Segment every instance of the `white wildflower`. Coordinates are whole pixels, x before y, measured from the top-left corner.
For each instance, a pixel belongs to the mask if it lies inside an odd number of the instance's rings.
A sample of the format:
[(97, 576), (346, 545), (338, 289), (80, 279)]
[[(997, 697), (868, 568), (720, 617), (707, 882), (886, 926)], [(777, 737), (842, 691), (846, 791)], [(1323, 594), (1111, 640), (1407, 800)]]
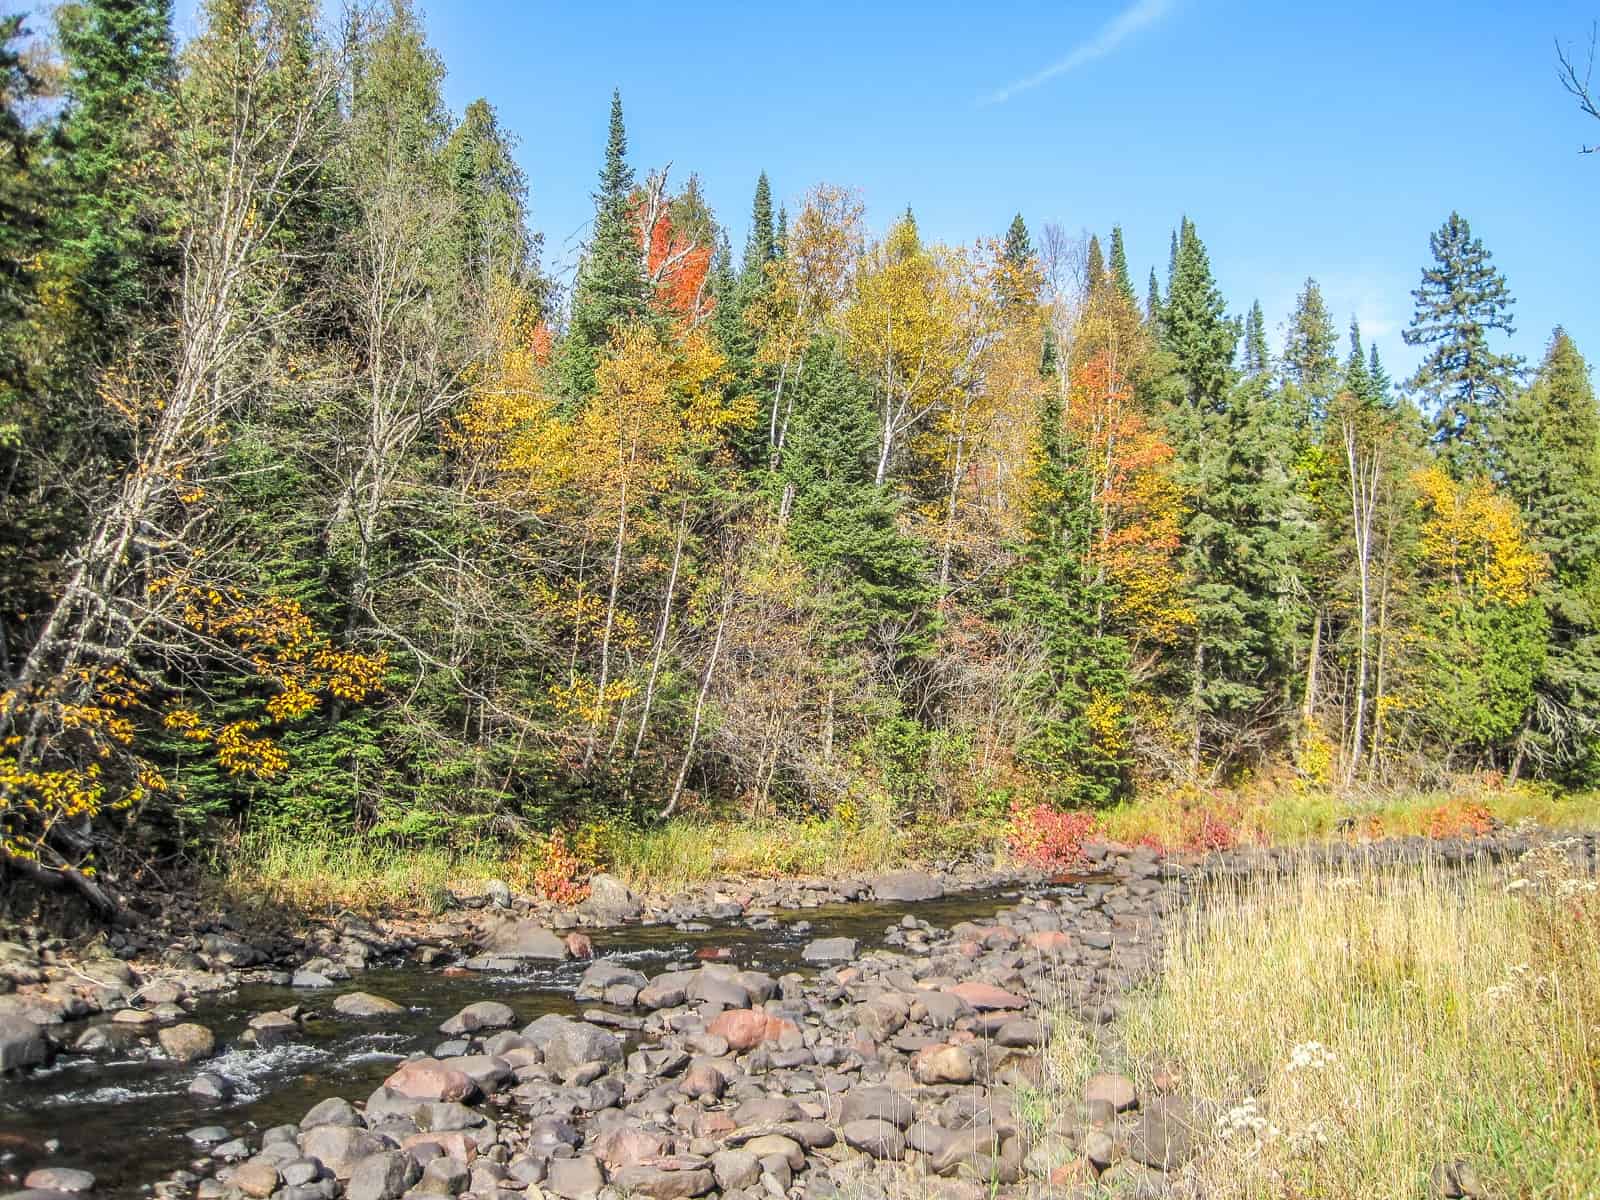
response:
[(1336, 1063), (1336, 1055), (1318, 1041), (1308, 1041), (1292, 1048), (1287, 1068), (1290, 1072), (1300, 1070), (1321, 1070)]

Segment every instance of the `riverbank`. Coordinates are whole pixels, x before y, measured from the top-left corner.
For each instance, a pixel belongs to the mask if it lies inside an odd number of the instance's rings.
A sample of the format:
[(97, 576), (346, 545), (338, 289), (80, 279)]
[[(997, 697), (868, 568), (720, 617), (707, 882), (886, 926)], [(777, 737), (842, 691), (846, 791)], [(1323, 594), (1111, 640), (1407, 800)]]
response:
[[(1549, 835), (1505, 834), (1475, 839), (1407, 839), (1297, 851), (1242, 848), (1185, 861), (1141, 847), (1090, 846), (1091, 876), (1057, 884), (1039, 873), (897, 872), (863, 878), (717, 882), (662, 901), (633, 895), (618, 878), (600, 878), (584, 907), (560, 907), (497, 889), (461, 894), (445, 918), (369, 922), (345, 913), (296, 941), (219, 928), (185, 931), (164, 947), (156, 931), (113, 933), (89, 959), (50, 945), (29, 964), (8, 947), (3, 971), (37, 975), (0, 1004), (0, 1056), (10, 1068), (55, 1055), (53, 1071), (18, 1082), (39, 1143), (0, 1151), (20, 1182), (73, 1183), (74, 1147), (44, 1148), (48, 1129), (136, 1131), (120, 1113), (167, 1112), (160, 1197), (384, 1200), (463, 1193), (503, 1200), (634, 1195), (755, 1197), (1040, 1196), (1159, 1194), (1206, 1181), (1225, 1159), (1216, 1121), (1256, 1094), (1276, 1121), (1284, 1053), (1322, 1060), (1312, 1042), (1363, 1071), (1383, 1065), (1338, 1045), (1360, 1022), (1310, 1021), (1343, 996), (1358, 1016), (1405, 983), (1383, 972), (1423, 952), (1405, 940), (1426, 931), (1429, 981), (1448, 971), (1457, 933), (1480, 938), (1483, 952), (1460, 986), (1470, 992), (1490, 957), (1527, 947), (1529, 934), (1489, 936), (1489, 927), (1418, 924), (1409, 909), (1380, 922), (1366, 909), (1293, 924), (1272, 915), (1355, 894), (1439, 896), (1509, 883), (1508, 864), (1553, 841)], [(1322, 997), (1331, 976), (1293, 955), (1369, 926), (1375, 932), (1342, 961), (1352, 980)], [(1425, 1124), (1471, 1075), (1439, 1071), (1437, 1092), (1407, 1093), (1381, 1119)], [(1439, 1135), (1440, 1147), (1485, 1172), (1499, 1167), (1478, 1139)], [(161, 1079), (161, 1101), (130, 1095), (121, 1072)], [(1433, 1037), (1431, 1020), (1379, 1027), (1384, 1036)], [(1594, 837), (1561, 848), (1581, 862), (1592, 880)], [(1512, 921), (1516, 911), (1483, 904), (1484, 920)], [(1444, 1195), (1408, 1187), (1353, 1195)], [(99, 1190), (131, 1195), (120, 1178)], [(1345, 1090), (1372, 1094), (1359, 1076)]]

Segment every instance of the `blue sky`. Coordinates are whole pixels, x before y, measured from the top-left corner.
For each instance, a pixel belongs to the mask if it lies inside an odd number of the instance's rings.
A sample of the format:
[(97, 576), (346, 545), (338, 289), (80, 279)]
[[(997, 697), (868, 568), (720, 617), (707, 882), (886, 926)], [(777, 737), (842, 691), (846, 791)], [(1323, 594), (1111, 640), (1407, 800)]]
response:
[(1536, 360), (1553, 325), (1563, 323), (1590, 357), (1600, 357), (1600, 316), (1593, 301), (1600, 156), (1579, 156), (1578, 144), (1600, 140), (1600, 124), (1582, 116), (1556, 81), (1555, 38), (1585, 49), (1600, 0), (1525, 3), (1360, 1), (1340, 6), (1239, 0), (1058, 0), (1054, 3), (840, 2), (821, 0), (799, 6), (424, 0), (429, 33), (448, 65), (447, 99), (456, 110), (485, 95), (517, 135), (548, 267), (567, 270), (588, 218), (611, 88), (622, 88), (634, 167), (699, 173), (712, 203), (741, 246), (753, 180), (763, 167), (791, 203), (818, 180), (859, 187), (879, 228), (910, 202), (926, 235), (957, 242), (1000, 233), (1019, 209), (1034, 231), (1050, 220), (1072, 231), (1124, 227), (1140, 293), (1152, 264), (1164, 274), (1169, 232), (1185, 212), (1196, 222), (1230, 306), (1240, 313), (1259, 296), (1276, 339), (1303, 279), (1317, 277), (1341, 327), (1354, 311), (1397, 375), (1416, 360), (1400, 340), (1430, 234), (1455, 207), (1494, 254), (1518, 300), (1516, 350)]

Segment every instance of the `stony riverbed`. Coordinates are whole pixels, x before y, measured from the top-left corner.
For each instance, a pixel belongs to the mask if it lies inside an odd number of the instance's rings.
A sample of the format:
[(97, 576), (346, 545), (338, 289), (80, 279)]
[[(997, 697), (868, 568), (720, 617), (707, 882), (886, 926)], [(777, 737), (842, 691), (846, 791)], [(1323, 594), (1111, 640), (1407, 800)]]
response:
[[(388, 925), (345, 916), (296, 939), (253, 937), (243, 930), (119, 931), (87, 958), (50, 943), (0, 945), (0, 969), (17, 990), (0, 999), (0, 1177), (36, 1200), (62, 1200), (61, 1192), (267, 1200), (411, 1200), (722, 1196), (732, 1200), (814, 1197), (1070, 1195), (1117, 1183), (1132, 1193), (1164, 1194), (1210, 1118), (1202, 1102), (1176, 1093), (1137, 1096), (1128, 1080), (1108, 1075), (1042, 1117), (1038, 1097), (1050, 1084), (1044, 1050), (1056, 1020), (1109, 1027), (1127, 990), (1159, 970), (1163, 919), (1181, 905), (1198, 875), (1283, 869), (1290, 857), (1253, 851), (1182, 865), (1145, 850), (1097, 847), (1081, 875), (1054, 879), (980, 872), (904, 872), (858, 880), (724, 885), (648, 906), (605, 877), (578, 911), (535, 906), (495, 885), (435, 923)], [(1399, 858), (1426, 852), (1447, 862), (1519, 853), (1522, 840), (1505, 839), (1336, 851)]]

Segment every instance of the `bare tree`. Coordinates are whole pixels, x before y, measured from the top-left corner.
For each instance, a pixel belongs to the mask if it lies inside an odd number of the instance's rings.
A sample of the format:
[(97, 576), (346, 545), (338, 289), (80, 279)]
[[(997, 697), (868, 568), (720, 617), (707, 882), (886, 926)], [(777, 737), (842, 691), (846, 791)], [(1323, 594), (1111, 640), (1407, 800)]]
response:
[[(1574, 98), (1582, 111), (1591, 117), (1600, 120), (1600, 106), (1591, 85), (1597, 42), (1600, 37), (1600, 24), (1591, 27), (1588, 51), (1580, 74), (1576, 58), (1557, 41), (1556, 48), (1559, 67), (1558, 76), (1563, 86)], [(1580, 152), (1586, 154), (1600, 152), (1600, 144), (1580, 145)]]

